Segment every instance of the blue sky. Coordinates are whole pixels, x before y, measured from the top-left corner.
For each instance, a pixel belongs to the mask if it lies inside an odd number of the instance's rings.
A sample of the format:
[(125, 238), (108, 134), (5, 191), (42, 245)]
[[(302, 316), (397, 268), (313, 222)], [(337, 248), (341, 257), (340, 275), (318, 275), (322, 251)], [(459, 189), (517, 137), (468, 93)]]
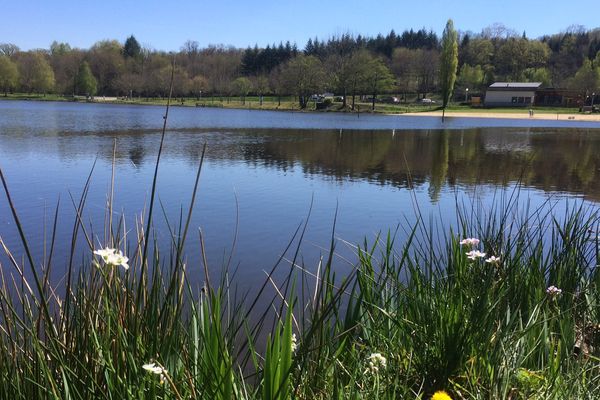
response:
[(0, 42), (14, 43), (25, 50), (33, 48), (48, 48), (53, 40), (70, 43), (74, 47), (87, 48), (97, 41), (104, 39), (117, 39), (122, 42), (132, 33), (143, 44), (158, 50), (178, 50), (187, 39), (198, 41), (202, 47), (212, 44), (228, 44), (243, 48), (256, 43), (261, 47), (274, 42), (290, 40), (302, 48), (309, 37), (327, 38), (332, 35), (348, 32), (355, 34), (372, 35), (389, 32), (392, 28), (397, 32), (412, 28), (426, 28), (441, 33), (447, 19), (452, 17), (458, 30), (478, 32), (483, 28), (494, 23), (501, 23), (521, 33), (525, 30), (529, 37), (537, 37), (543, 34), (559, 32), (574, 24), (582, 25), (589, 29), (600, 26), (600, 21), (597, 17), (598, 1), (582, 0), (575, 2), (553, 2), (546, 0), (461, 1), (427, 0), (417, 1), (395, 0), (302, 0), (256, 1), (211, 0), (182, 1), (78, 0), (26, 0), (22, 1), (2, 0), (2, 14), (0, 24)]

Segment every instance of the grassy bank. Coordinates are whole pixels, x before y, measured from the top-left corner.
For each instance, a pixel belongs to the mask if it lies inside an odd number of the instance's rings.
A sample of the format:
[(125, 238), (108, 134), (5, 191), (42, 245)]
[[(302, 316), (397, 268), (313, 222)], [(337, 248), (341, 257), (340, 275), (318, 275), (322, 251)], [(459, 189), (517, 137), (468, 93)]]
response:
[[(293, 111), (316, 111), (316, 104), (310, 101), (306, 109), (301, 109), (295, 97), (291, 96), (284, 96), (280, 99), (274, 96), (264, 96), (262, 103), (258, 96), (248, 96), (243, 101), (240, 97), (211, 96), (196, 98), (179, 98), (172, 102), (172, 105), (190, 107), (208, 107), (238, 109)], [(376, 103), (375, 110), (371, 110), (372, 106), (371, 102), (356, 101), (354, 111), (348, 106), (344, 109), (341, 102), (335, 102), (323, 111), (330, 112), (377, 113), (393, 114), (416, 113), (427, 113), (439, 110), (439, 106), (435, 104), (431, 105), (425, 105), (414, 103), (398, 104)], [(450, 104), (447, 109), (448, 112), (470, 113), (474, 115), (494, 113), (503, 114), (522, 114), (528, 116), (529, 108), (488, 108), (472, 107), (464, 105)], [(110, 97), (96, 96), (92, 102), (97, 103), (139, 105), (153, 105), (166, 106), (167, 98), (137, 98), (129, 99), (122, 97)], [(82, 96), (65, 96), (53, 94), (42, 95), (36, 94), (17, 94), (10, 94), (6, 97), (1, 96), (0, 100), (70, 101), (89, 102)], [(533, 107), (534, 113), (558, 115), (579, 114), (579, 110), (575, 108), (551, 107)]]

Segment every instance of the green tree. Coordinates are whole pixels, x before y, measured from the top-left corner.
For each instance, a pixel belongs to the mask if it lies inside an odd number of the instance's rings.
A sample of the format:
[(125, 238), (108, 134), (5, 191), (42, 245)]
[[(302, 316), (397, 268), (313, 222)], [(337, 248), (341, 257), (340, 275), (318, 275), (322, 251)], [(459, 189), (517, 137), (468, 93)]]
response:
[(472, 66), (468, 64), (463, 64), (460, 70), (457, 80), (457, 86), (461, 88), (466, 92), (466, 89), (470, 89), (473, 94), (473, 91), (478, 91), (482, 88), (484, 80), (485, 75), (483, 70), (480, 65)]
[(527, 68), (524, 72), (524, 77), (526, 81), (531, 82), (541, 82), (542, 86), (546, 86), (546, 87), (551, 85), (551, 78), (550, 71), (546, 68)]
[(55, 82), (55, 75), (50, 65), (43, 54), (40, 52), (31, 52), (27, 53), (23, 53), (18, 62), (21, 85), (24, 91), (31, 92), (45, 93), (53, 89)]
[(80, 65), (77, 77), (77, 86), (78, 94), (83, 95), (87, 97), (91, 97), (95, 95), (97, 90), (97, 81), (93, 74), (89, 65), (86, 60)]
[(594, 92), (597, 93), (600, 88), (600, 68), (594, 68), (592, 63), (588, 58), (585, 58), (583, 64), (575, 74), (575, 75), (570, 81), (570, 86), (575, 89), (580, 91), (586, 96)]
[(244, 77), (239, 77), (232, 82), (232, 91), (239, 96), (243, 104), (245, 104), (245, 98), (250, 91), (252, 87), (252, 83), (248, 78)]
[(320, 60), (313, 56), (307, 56), (301, 54), (288, 62), (283, 69), (282, 74), (289, 92), (296, 93), (298, 97), (300, 108), (306, 108), (309, 98), (313, 94), (317, 93), (323, 88), (325, 81), (325, 74), (323, 66)]
[(56, 93), (69, 94), (75, 95), (76, 91), (78, 70), (85, 56), (85, 51), (78, 49), (71, 49), (69, 45), (65, 43), (52, 42), (49, 60), (55, 75), (55, 85), (54, 90)]
[(445, 110), (453, 91), (455, 83), (458, 64), (458, 36), (451, 19), (449, 19), (443, 32), (441, 45), (442, 47), (440, 62), (440, 83), (442, 98), (442, 107)]
[(336, 92), (342, 95), (343, 107), (344, 109), (347, 105), (347, 97), (350, 90), (353, 79), (353, 75), (356, 69), (356, 65), (353, 64), (352, 53), (337, 54), (332, 54), (327, 58), (325, 63), (332, 86)]
[(348, 82), (350, 92), (352, 95), (352, 100), (351, 107), (353, 111), (355, 108), (355, 98), (357, 94), (365, 94), (368, 90), (368, 83), (367, 78), (369, 67), (373, 59), (373, 57), (369, 51), (365, 49), (361, 49), (352, 54), (349, 61)]
[(123, 53), (126, 58), (137, 58), (140, 56), (141, 52), (141, 46), (137, 40), (133, 35), (130, 35), (126, 40), (123, 49)]
[(252, 79), (252, 86), (254, 91), (259, 97), (260, 104), (262, 107), (263, 101), (263, 96), (270, 90), (269, 85), (269, 81), (267, 77), (265, 76), (257, 76)]
[(18, 70), (17, 65), (10, 60), (7, 56), (1, 54), (0, 59), (0, 87), (4, 92), (6, 98), (8, 91), (13, 89), (17, 86), (19, 79), (19, 74)]
[(63, 55), (72, 51), (72, 50), (71, 46), (67, 43), (53, 41), (50, 46), (50, 54), (54, 56), (57, 55)]
[(395, 81), (393, 75), (383, 61), (379, 58), (373, 58), (367, 66), (365, 80), (367, 85), (367, 89), (372, 98), (372, 110), (374, 110), (376, 98), (378, 94), (391, 90), (394, 86)]
[(107, 40), (98, 42), (92, 46), (85, 56), (88, 61), (91, 69), (98, 82), (98, 93), (105, 95), (118, 94), (118, 89), (117, 84), (119, 76), (123, 74), (125, 67), (125, 63), (123, 57), (123, 49), (121, 45), (118, 41), (110, 41)]
[(528, 68), (541, 68), (546, 67), (549, 59), (550, 49), (547, 44), (536, 40), (531, 41), (527, 39), (517, 38), (510, 38), (501, 44), (494, 58), (496, 71), (501, 75), (506, 77), (507, 80), (520, 80), (524, 79), (524, 71)]
[(491, 60), (494, 53), (494, 46), (491, 40), (486, 38), (472, 38), (465, 45), (463, 49), (461, 49), (462, 53), (462, 61), (467, 64), (472, 65), (481, 65), (482, 67), (491, 64)]

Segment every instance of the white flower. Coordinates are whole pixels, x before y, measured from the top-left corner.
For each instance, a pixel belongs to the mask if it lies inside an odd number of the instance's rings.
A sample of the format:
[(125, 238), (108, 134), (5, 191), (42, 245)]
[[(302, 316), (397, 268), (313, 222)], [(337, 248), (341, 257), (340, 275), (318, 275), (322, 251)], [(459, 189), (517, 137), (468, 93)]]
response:
[(466, 253), (468, 259), (469, 258), (471, 260), (475, 260), (478, 258), (482, 258), (486, 256), (486, 253), (484, 253), (478, 250), (473, 250), (471, 251)]
[(480, 242), (480, 240), (476, 238), (467, 238), (462, 240), (458, 243), (461, 245), (472, 246), (472, 247), (477, 246)]
[(500, 257), (492, 256), (491, 256), (485, 260), (486, 263), (495, 264), (495, 265), (500, 264)]
[(105, 260), (111, 255), (113, 255), (116, 251), (116, 249), (106, 248), (104, 249), (102, 249), (94, 251), (93, 253), (101, 257)]
[(387, 361), (385, 357), (379, 353), (372, 353), (367, 359), (368, 363), (368, 367), (367, 371), (372, 372), (370, 373), (376, 374), (378, 373), (380, 368), (383, 369), (387, 366)]
[(162, 374), (164, 370), (163, 369), (162, 367), (158, 366), (154, 363), (148, 363), (150, 364), (145, 364), (141, 367), (148, 372), (156, 374)]
[(150, 364), (145, 364), (141, 367), (148, 372), (154, 374), (159, 375), (161, 385), (165, 382), (165, 376), (167, 372), (163, 367), (159, 366), (154, 363), (148, 363)]
[(546, 289), (546, 293), (552, 298), (555, 298), (562, 294), (562, 289), (558, 288), (557, 287), (552, 285)]
[(295, 353), (298, 347), (297, 342), (296, 334), (294, 333), (291, 338), (291, 351)]
[(124, 256), (120, 250), (117, 253), (117, 249), (106, 248), (94, 251), (94, 254), (100, 256), (103, 260), (105, 264), (113, 266), (122, 266), (125, 270), (129, 269), (128, 261), (129, 261), (128, 257)]
[(129, 259), (125, 256), (123, 255), (121, 251), (118, 251), (120, 252), (110, 255), (108, 258), (107, 264), (113, 265), (116, 266), (120, 265), (121, 266), (125, 269), (129, 269), (129, 267), (128, 263)]

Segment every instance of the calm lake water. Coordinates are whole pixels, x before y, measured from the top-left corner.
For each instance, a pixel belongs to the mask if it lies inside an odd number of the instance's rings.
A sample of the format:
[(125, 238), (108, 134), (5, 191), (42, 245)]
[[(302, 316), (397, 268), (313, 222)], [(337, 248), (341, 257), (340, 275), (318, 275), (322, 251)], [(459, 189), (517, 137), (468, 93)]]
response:
[[(535, 207), (549, 201), (559, 212), (568, 201), (584, 201), (594, 207), (600, 196), (600, 124), (569, 121), (508, 120), (449, 118), (444, 124), (436, 117), (418, 117), (295, 113), (172, 107), (158, 181), (158, 206), (155, 213), (158, 236), (167, 244), (169, 235), (164, 216), (177, 226), (180, 208), (187, 209), (203, 143), (208, 147), (186, 253), (191, 270), (200, 275), (198, 229), (203, 229), (211, 269), (217, 273), (230, 252), (238, 226), (233, 266), (239, 266), (238, 279), (249, 287), (264, 280), (263, 270), (270, 269), (292, 238), (296, 228), (310, 216), (301, 251), (301, 261), (311, 268), (328, 250), (337, 209), (338, 269), (348, 268), (344, 258), (353, 258), (350, 245), (400, 227), (399, 242), (418, 211), (425, 217), (448, 224), (455, 222), (455, 202), (475, 202), (485, 208), (495, 198), (511, 194), (517, 181), (522, 183), (521, 198)], [(60, 198), (56, 246), (57, 264), (67, 256), (75, 214), (73, 202), (78, 202), (87, 176), (96, 162), (83, 220), (99, 235), (102, 231), (113, 156), (113, 144), (116, 140), (115, 213), (126, 215), (127, 227), (133, 238), (135, 218), (141, 215), (148, 198), (160, 137), (164, 107), (0, 101), (0, 164), (38, 261), (45, 254), (44, 242), (49, 242), (52, 216)], [(22, 252), (4, 193), (0, 197), (0, 235), (20, 260)], [(57, 267), (52, 278), (59, 279), (64, 271)], [(0, 263), (8, 270), (7, 257), (0, 256)], [(103, 244), (98, 236), (93, 239), (98, 247)]]

